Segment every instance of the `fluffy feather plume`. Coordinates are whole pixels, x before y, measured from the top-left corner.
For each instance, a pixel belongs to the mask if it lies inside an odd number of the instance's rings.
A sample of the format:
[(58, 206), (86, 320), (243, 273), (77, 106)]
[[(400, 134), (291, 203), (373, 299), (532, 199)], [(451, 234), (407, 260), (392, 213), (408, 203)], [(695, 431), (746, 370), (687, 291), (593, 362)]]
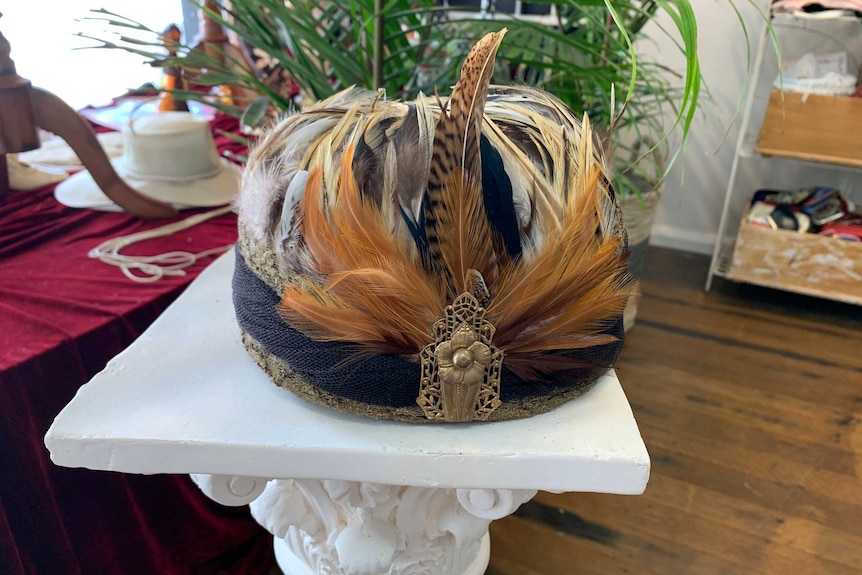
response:
[(587, 118), (580, 120), (554, 97), (531, 88), (488, 88), (495, 56), (505, 31), (483, 37), (467, 60), (450, 99), (420, 99), (411, 103), (391, 102), (374, 93), (350, 89), (284, 121), (276, 130), (283, 140), (269, 138), (252, 154), (251, 171), (268, 169), (265, 181), (276, 188), (269, 214), (273, 239), (284, 266), (300, 278), (285, 285), (279, 313), (294, 327), (319, 340), (349, 342), (363, 352), (396, 354), (413, 359), (433, 338), (433, 324), (443, 316), (445, 306), (477, 281), (487, 286), (486, 319), (496, 327), (494, 344), (504, 352), (504, 365), (526, 380), (548, 380), (548, 375), (586, 366), (575, 358), (578, 351), (614, 341), (608, 330), (618, 319), (632, 290), (625, 273), (624, 233), (605, 158)]

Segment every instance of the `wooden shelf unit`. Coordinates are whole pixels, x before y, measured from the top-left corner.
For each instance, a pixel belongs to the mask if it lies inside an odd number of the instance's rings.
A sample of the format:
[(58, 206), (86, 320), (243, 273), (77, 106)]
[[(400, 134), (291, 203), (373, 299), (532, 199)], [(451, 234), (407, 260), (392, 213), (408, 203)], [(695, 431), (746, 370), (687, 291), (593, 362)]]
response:
[[(862, 305), (862, 243), (814, 234), (770, 229), (746, 223), (745, 217), (752, 193), (759, 188), (789, 189), (820, 185), (833, 185), (861, 204), (862, 185), (862, 98), (846, 96), (806, 95), (777, 90), (774, 85), (779, 69), (770, 34), (764, 25), (751, 86), (747, 99), (706, 286), (708, 292), (715, 277)], [(850, 18), (818, 21), (786, 14), (774, 14), (772, 21), (784, 61), (792, 61), (810, 53), (825, 55), (844, 48), (854, 68), (862, 59), (862, 19)], [(742, 173), (748, 181), (740, 183)]]
[(862, 98), (837, 96), (805, 95), (772, 90), (755, 151), (766, 156), (777, 156), (849, 166), (862, 167)]

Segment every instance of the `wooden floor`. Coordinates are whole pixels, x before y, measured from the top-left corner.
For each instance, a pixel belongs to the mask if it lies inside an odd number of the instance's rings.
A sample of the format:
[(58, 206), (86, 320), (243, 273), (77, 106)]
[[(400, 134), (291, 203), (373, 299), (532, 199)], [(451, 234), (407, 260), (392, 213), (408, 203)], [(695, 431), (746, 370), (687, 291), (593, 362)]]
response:
[(629, 333), (617, 370), (651, 456), (652, 473), (644, 496), (589, 494), (539, 495), (513, 516), (492, 524), (492, 556), (487, 575), (743, 574), (838, 575), (862, 573), (862, 308), (725, 282), (706, 295), (702, 290), (709, 258), (656, 248), (649, 253), (637, 323)]

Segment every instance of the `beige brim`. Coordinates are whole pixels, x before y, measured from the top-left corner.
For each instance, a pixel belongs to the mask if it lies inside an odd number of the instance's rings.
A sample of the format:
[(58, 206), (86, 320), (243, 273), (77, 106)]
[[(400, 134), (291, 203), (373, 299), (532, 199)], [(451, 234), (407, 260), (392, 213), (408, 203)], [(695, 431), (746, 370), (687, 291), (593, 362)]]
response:
[[(178, 210), (226, 205), (231, 202), (239, 189), (242, 169), (225, 159), (221, 159), (222, 169), (214, 176), (203, 179), (179, 182), (143, 179), (130, 175), (123, 167), (120, 157), (111, 161), (118, 174), (128, 185), (146, 196), (172, 205)], [(61, 203), (69, 207), (120, 212), (122, 208), (109, 199), (98, 186), (88, 171), (84, 170), (61, 182), (55, 189), (55, 198)]]

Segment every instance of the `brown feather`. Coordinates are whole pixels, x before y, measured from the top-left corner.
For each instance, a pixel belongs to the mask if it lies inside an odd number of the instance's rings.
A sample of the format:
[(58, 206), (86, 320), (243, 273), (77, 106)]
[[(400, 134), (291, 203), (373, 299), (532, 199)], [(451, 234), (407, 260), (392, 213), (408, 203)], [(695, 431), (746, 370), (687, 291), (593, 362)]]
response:
[[(505, 28), (497, 33), (486, 34), (474, 47), (463, 64), (460, 77), (448, 101), (448, 109), (443, 107), (435, 129), (432, 156), (428, 181), (427, 202), (425, 208), (425, 229), (432, 260), (438, 263), (443, 257), (443, 253), (466, 246), (462, 244), (444, 246), (440, 244), (448, 239), (463, 237), (467, 230), (443, 230), (443, 218), (448, 225), (454, 222), (471, 223), (464, 220), (446, 218), (441, 213), (453, 209), (445, 205), (452, 193), (473, 193), (481, 197), (481, 180), (480, 137), (484, 107), (487, 97), (487, 92), (494, 67), (495, 54), (506, 32)], [(478, 201), (476, 214), (478, 219), (485, 219), (483, 206)], [(448, 277), (448, 281), (456, 286), (461, 282), (460, 278)], [(444, 268), (440, 270), (447, 276), (455, 271)], [(469, 257), (464, 254), (458, 258), (465, 261)], [(458, 178), (460, 182), (454, 182), (452, 178)]]
[[(389, 108), (382, 100), (369, 108), (368, 101), (351, 96), (325, 116), (331, 127), (305, 149), (300, 168), (308, 171), (305, 192), (296, 209), (302, 212), (296, 221), (316, 275), (285, 285), (280, 313), (293, 327), (318, 340), (350, 342), (368, 354), (387, 353), (413, 357), (433, 339), (432, 327), (455, 296), (471, 289), (479, 273), (489, 292), (485, 316), (496, 328), (493, 343), (504, 352), (504, 364), (523, 379), (554, 381), (578, 370), (602, 369), (567, 353), (616, 341), (607, 331), (619, 318), (632, 289), (625, 273), (626, 262), (616, 200), (609, 188), (606, 163), (600, 148), (596, 148), (588, 118), (581, 122), (552, 98), (522, 88), (486, 102), (493, 61), (505, 31), (484, 37), (469, 56), (451, 97), (437, 108), (423, 99), (415, 107)], [(525, 250), (517, 260), (502, 259), (501, 241), (485, 215), (479, 140), (481, 129), (501, 155), (524, 219), (517, 222)], [(403, 210), (413, 224), (424, 213), (434, 270), (428, 269), (401, 216)], [(417, 211), (426, 180), (414, 181), (419, 173), (427, 174), (427, 194), (423, 211)], [(378, 181), (357, 183), (357, 176)]]
[(495, 342), (511, 360), (523, 354), (579, 349), (609, 343), (615, 339), (603, 333), (621, 312), (633, 289), (625, 279), (625, 260), (620, 240), (614, 235), (600, 236), (595, 233), (600, 218), (595, 209), (595, 195), (602, 192), (598, 189), (600, 172), (593, 164), (583, 176), (576, 176), (583, 185), (567, 206), (568, 211), (561, 227), (545, 231), (546, 242), (534, 260), (510, 267), (502, 273), (492, 302), (488, 308), (488, 318), (497, 328)]
[(323, 184), (320, 168), (310, 173), (306, 194), (303, 200), (303, 234), (325, 280), (324, 285), (318, 286), (308, 282), (286, 285), (279, 311), (288, 322), (311, 337), (324, 340), (351, 342), (364, 349), (409, 355), (417, 354), (431, 337), (431, 326), (443, 313), (446, 298), (437, 281), (424, 270), (414, 247), (391, 234), (380, 210), (373, 201), (362, 201), (352, 168), (354, 145), (349, 143), (341, 161), (337, 201), (331, 205), (318, 201)]
[(560, 375), (564, 376), (574, 371), (583, 372), (589, 370), (599, 370), (598, 375), (608, 369), (611, 365), (599, 365), (595, 363), (581, 360), (564, 355), (534, 352), (530, 353), (522, 353), (515, 356), (506, 357), (506, 365), (512, 372), (523, 380), (537, 382), (539, 380), (546, 381)]
[(470, 182), (461, 177), (460, 171), (456, 170), (452, 174), (448, 183), (443, 189), (442, 200), (438, 213), (440, 257), (451, 275), (452, 289), (449, 294), (451, 299), (469, 290), (469, 270), (474, 269), (481, 273), (486, 283), (493, 283), (496, 279), (497, 274), (494, 244), (494, 232), (485, 216), (482, 192), (478, 183)]

